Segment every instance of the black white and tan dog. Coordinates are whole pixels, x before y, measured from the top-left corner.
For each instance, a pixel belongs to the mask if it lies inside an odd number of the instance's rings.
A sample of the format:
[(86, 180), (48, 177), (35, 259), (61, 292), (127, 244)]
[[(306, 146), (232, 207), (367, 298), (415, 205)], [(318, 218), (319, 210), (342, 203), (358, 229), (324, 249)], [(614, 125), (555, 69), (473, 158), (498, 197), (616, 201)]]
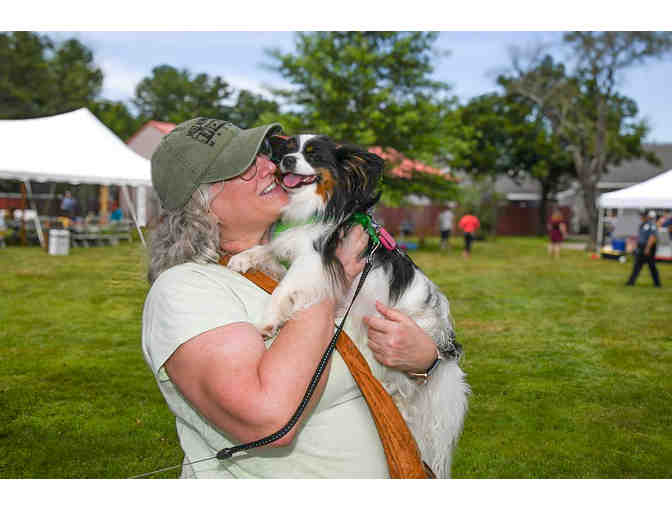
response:
[[(394, 247), (394, 241), (378, 247), (373, 254), (373, 266), (354, 304), (346, 324), (346, 329), (368, 361), (374, 374), (392, 395), (416, 440), (423, 458), (440, 478), (450, 476), (451, 453), (461, 431), (466, 410), (469, 388), (465, 381), (465, 375), (458, 365), (461, 349), (455, 338), (448, 300), (403, 251)], [(357, 146), (337, 144), (327, 137), (318, 135), (300, 135), (289, 138), (272, 137), (273, 156), (281, 172), (281, 181), (291, 198), (283, 213), (283, 221), (298, 223), (275, 237), (269, 244), (254, 247), (230, 258), (229, 267), (242, 273), (254, 267), (280, 277), (285, 271), (277, 260), (289, 261), (290, 265), (273, 294), (261, 324), (256, 325), (263, 335), (271, 336), (294, 312), (329, 297), (347, 307), (357, 285), (357, 279), (350, 289), (345, 289), (343, 269), (334, 253), (339, 241), (352, 224), (351, 219), (354, 213), (368, 214), (379, 198), (376, 188), (383, 171), (383, 159)], [(375, 360), (367, 345), (367, 332), (362, 320), (365, 315), (376, 315), (376, 299), (407, 314), (435, 340), (442, 361), (423, 386), (403, 372), (387, 368)], [(370, 239), (369, 249), (373, 248), (376, 239)]]

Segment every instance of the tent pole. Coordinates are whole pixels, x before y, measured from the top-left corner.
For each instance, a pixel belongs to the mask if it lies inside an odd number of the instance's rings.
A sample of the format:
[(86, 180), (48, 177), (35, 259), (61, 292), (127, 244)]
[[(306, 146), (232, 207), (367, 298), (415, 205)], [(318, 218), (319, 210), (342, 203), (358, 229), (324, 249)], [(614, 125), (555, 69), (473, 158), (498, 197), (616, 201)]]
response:
[(139, 234), (140, 239), (144, 247), (146, 248), (146, 243), (144, 237), (140, 228), (137, 221), (135, 211), (135, 207), (133, 203), (130, 198), (130, 195), (128, 191), (127, 185), (123, 184), (122, 187), (122, 191), (127, 202), (130, 205), (129, 210), (133, 219), (134, 223)]
[(21, 206), (22, 211), (21, 218), (21, 224), (20, 235), (22, 247), (27, 245), (26, 231), (25, 222), (25, 213), (27, 202), (26, 190), (25, 181), (21, 181), (21, 195), (22, 193)]
[(604, 225), (603, 216), (603, 208), (598, 206), (598, 241), (596, 247), (597, 254), (599, 254), (602, 246), (603, 238), (603, 229)]
[(41, 223), (36, 205), (33, 199), (32, 189), (30, 185), (30, 181), (27, 179), (23, 182), (25, 182), (25, 187), (28, 193), (30, 202), (31, 208), (35, 211), (36, 217), (34, 221), (40, 244), (42, 248), (46, 248), (44, 238), (43, 231), (42, 233)]

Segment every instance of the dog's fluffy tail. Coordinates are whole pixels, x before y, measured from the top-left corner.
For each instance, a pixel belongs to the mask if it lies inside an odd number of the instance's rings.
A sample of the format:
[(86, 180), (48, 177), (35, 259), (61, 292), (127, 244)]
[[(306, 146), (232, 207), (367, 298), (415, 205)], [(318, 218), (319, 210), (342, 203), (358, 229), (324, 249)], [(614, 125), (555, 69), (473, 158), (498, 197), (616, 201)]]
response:
[(432, 469), (438, 478), (449, 478), (453, 450), (461, 433), (468, 404), (469, 387), (465, 380), (465, 374), (454, 360), (443, 362), (432, 375), (426, 386), (417, 387), (416, 383), (410, 381), (399, 388), (401, 395), (406, 401), (406, 419), (425, 461)]

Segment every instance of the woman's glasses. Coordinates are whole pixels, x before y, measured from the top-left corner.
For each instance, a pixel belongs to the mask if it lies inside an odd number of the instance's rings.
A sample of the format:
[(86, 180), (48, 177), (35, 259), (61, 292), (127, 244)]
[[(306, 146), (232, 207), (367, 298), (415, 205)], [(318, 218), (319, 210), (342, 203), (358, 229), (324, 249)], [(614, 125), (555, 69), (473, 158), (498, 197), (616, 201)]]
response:
[(270, 143), (268, 139), (264, 139), (258, 151), (253, 164), (241, 174), (238, 177), (245, 181), (250, 181), (256, 176), (257, 172), (257, 162), (259, 157), (270, 161), (272, 154), (272, 148)]

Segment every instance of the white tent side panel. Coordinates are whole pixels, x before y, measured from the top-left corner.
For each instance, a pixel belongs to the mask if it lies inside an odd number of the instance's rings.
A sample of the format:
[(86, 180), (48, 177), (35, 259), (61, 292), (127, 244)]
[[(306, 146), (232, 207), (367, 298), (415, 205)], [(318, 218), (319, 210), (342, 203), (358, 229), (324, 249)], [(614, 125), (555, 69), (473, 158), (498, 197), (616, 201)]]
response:
[(672, 209), (672, 170), (669, 170), (648, 180), (632, 186), (616, 191), (602, 194), (598, 201), (599, 207), (604, 208), (624, 208), (622, 209), (644, 208)]
[(86, 108), (44, 118), (18, 120), (0, 120), (0, 138), (2, 145), (0, 152), (0, 179), (14, 179), (44, 182), (48, 181), (112, 185), (151, 186), (150, 162), (133, 151)]

